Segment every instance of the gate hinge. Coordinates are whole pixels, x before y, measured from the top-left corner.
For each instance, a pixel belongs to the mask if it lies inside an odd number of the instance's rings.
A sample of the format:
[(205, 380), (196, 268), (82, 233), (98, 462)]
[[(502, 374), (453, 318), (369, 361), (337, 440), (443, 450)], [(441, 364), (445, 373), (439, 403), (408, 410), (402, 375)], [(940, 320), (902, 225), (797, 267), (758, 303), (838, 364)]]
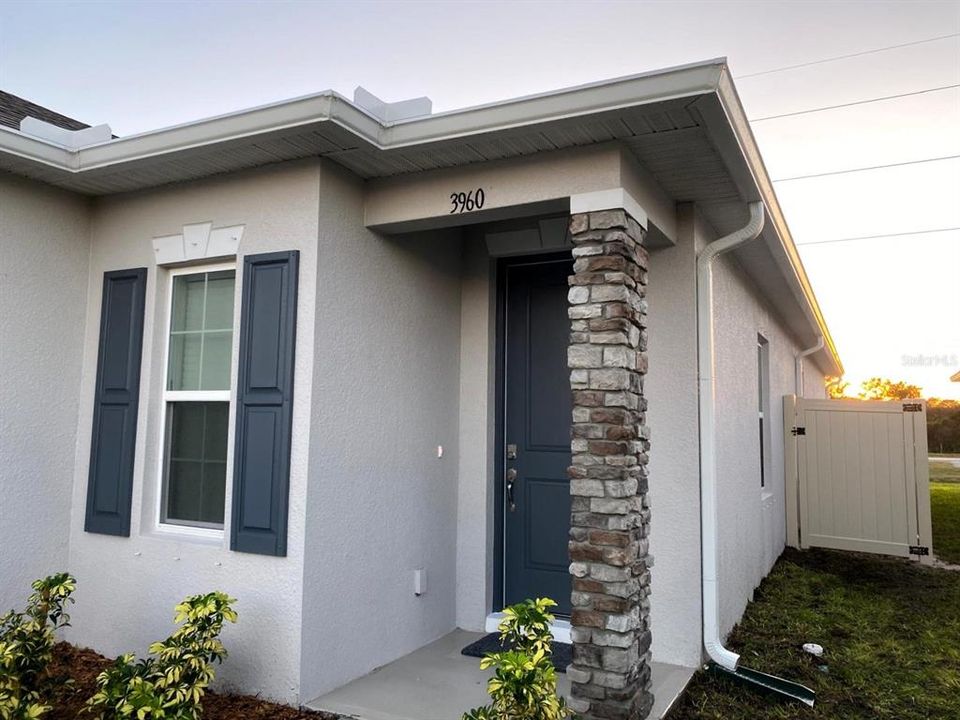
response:
[(904, 412), (922, 412), (922, 403), (904, 403), (902, 407)]
[(928, 556), (930, 553), (928, 546), (915, 545), (911, 545), (909, 548), (909, 555)]
[(796, 426), (792, 428), (791, 433), (794, 436), (806, 436), (806, 431), (805, 427), (798, 427)]

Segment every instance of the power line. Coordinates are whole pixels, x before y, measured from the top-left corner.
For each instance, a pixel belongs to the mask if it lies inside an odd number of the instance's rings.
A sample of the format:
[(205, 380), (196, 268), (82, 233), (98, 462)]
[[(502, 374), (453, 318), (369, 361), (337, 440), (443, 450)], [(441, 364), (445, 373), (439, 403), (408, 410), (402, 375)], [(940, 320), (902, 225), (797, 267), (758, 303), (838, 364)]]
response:
[(753, 123), (769, 120), (844, 108), (885, 101), (907, 97), (953, 89), (960, 88), (960, 84), (950, 84), (952, 85), (942, 86), (888, 96), (874, 98), (829, 106), (824, 106), (797, 111), (751, 119), (749, 121)]
[(785, 182), (854, 173), (920, 164), (957, 159), (960, 159), (960, 154), (956, 154), (923, 159), (848, 169), (811, 174), (794, 176), (774, 180), (771, 182)]
[(807, 242), (803, 243), (796, 243), (797, 248), (812, 245), (819, 245), (853, 241), (917, 235), (921, 235), (948, 232), (960, 230), (960, 226), (945, 228), (905, 232), (872, 235), (864, 236), (841, 238)]
[(888, 51), (947, 39), (956, 37), (960, 37), (960, 33), (952, 33), (944, 35), (898, 44), (842, 55), (791, 65), (779, 67), (757, 72), (734, 76), (737, 80), (749, 78), (806, 67)]

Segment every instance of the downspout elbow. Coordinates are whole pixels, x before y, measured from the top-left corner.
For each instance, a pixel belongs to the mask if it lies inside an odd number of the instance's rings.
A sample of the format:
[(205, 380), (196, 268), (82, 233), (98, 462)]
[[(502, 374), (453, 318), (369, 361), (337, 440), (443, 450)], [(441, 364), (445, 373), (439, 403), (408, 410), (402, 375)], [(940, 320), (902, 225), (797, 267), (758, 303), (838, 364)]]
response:
[(823, 349), (825, 345), (825, 340), (824, 335), (820, 334), (815, 345), (802, 351), (795, 356), (795, 390), (798, 397), (803, 397), (804, 391), (804, 380), (802, 364), (804, 358), (817, 352)]

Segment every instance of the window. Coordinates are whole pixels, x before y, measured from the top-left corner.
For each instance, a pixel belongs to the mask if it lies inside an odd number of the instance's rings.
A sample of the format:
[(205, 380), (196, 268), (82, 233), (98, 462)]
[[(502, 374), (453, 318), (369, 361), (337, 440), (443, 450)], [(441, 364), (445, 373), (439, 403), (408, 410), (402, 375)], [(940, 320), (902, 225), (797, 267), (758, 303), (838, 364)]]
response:
[(218, 267), (174, 273), (172, 277), (168, 353), (164, 393), (163, 487), (161, 495), (160, 522), (165, 524), (222, 530), (224, 521), (225, 491), (227, 471), (227, 438), (230, 410), (230, 374), (233, 339), (235, 269)]
[(762, 335), (758, 335), (757, 350), (758, 405), (759, 429), (759, 436), (760, 482), (761, 488), (765, 488), (767, 483), (767, 463), (769, 456), (769, 349), (768, 342)]

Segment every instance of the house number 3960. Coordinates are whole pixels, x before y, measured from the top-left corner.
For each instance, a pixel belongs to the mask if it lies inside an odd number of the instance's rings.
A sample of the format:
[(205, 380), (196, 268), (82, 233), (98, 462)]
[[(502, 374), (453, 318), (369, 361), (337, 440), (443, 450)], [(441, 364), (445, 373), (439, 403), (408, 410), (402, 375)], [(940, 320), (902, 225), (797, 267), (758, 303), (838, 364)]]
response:
[(483, 188), (478, 188), (467, 192), (456, 192), (450, 194), (451, 209), (448, 214), (455, 214), (477, 210), (483, 207), (485, 199), (485, 194)]

